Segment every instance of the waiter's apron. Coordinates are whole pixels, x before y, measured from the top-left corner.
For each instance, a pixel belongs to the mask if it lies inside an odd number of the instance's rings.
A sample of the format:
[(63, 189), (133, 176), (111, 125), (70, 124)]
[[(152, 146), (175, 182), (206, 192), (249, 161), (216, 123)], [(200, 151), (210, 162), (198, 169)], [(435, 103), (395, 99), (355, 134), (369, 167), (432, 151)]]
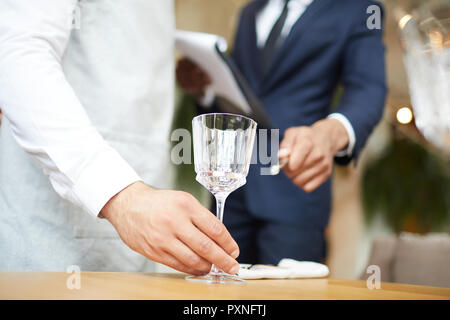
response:
[[(119, 152), (148, 184), (160, 188), (170, 188), (172, 183), (171, 165), (169, 155), (169, 133), (173, 116), (174, 94), (174, 82), (173, 33), (174, 29), (173, 4), (171, 0), (81, 0), (79, 4), (81, 21), (80, 28), (73, 30), (63, 61), (64, 72), (86, 110), (91, 120), (108, 143)], [(122, 242), (114, 228), (104, 219), (95, 218), (59, 197), (32, 158), (21, 149), (12, 137), (9, 123), (5, 118), (0, 130), (0, 270), (37, 270), (66, 271), (69, 266), (76, 265), (84, 271), (155, 271), (156, 264), (131, 250)]]

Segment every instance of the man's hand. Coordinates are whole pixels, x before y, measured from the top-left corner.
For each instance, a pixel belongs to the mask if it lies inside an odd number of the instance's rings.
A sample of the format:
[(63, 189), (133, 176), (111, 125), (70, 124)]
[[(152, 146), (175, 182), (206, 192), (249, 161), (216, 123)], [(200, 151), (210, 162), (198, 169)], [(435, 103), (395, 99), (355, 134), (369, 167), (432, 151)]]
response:
[(281, 142), (279, 155), (280, 159), (289, 157), (289, 161), (284, 169), (286, 176), (292, 179), (295, 185), (301, 187), (304, 191), (309, 193), (313, 191), (328, 179), (332, 172), (334, 155), (348, 145), (349, 137), (344, 127), (337, 119), (326, 119), (316, 122), (312, 127), (293, 127), (286, 130), (283, 141)]
[(198, 99), (200, 99), (204, 96), (206, 88), (211, 82), (211, 79), (207, 73), (203, 71), (200, 67), (189, 59), (183, 58), (178, 62), (176, 70), (176, 74), (177, 80), (182, 89), (187, 93), (193, 95)]
[(179, 271), (197, 275), (207, 273), (210, 269), (212, 263), (226, 272), (236, 274), (240, 268), (235, 259), (239, 254), (238, 246), (224, 226), (213, 214), (202, 206), (194, 197), (187, 193), (175, 191), (162, 191), (153, 189), (141, 182), (136, 182), (119, 193), (108, 202), (100, 213), (113, 224), (123, 241), (132, 249), (152, 260), (169, 266)]

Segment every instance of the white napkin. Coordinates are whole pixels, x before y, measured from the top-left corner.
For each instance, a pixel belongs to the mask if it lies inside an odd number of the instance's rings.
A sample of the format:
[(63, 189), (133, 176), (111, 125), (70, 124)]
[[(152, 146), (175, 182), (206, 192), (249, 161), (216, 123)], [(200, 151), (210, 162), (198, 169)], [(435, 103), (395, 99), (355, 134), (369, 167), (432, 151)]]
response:
[(319, 263), (306, 261), (299, 261), (291, 259), (282, 259), (277, 266), (265, 265), (255, 265), (241, 264), (238, 276), (243, 279), (277, 279), (300, 278), (317, 278), (329, 276), (329, 270), (327, 266)]

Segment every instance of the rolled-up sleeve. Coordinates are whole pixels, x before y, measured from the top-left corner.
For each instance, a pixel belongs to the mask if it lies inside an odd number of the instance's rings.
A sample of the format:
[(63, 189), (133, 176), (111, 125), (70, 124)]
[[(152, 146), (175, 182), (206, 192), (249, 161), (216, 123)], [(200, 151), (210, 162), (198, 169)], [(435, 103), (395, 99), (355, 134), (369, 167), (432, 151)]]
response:
[(1, 0), (0, 5), (0, 105), (5, 116), (10, 122), (14, 137), (22, 148), (33, 157), (48, 177), (55, 191), (62, 197), (80, 206), (96, 217), (108, 200), (132, 183), (141, 180), (137, 174), (115, 149), (110, 147), (93, 126), (79, 100), (65, 77), (61, 63), (71, 32), (73, 14), (77, 0)]

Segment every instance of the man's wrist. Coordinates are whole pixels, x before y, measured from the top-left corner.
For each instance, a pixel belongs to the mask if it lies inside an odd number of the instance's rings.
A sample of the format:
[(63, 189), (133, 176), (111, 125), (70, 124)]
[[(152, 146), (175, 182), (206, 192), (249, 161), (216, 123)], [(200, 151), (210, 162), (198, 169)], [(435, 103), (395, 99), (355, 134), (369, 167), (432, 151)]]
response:
[(326, 118), (331, 119), (335, 119), (339, 121), (346, 130), (349, 140), (347, 147), (343, 149), (338, 151), (335, 155), (337, 157), (352, 157), (354, 150), (356, 142), (356, 138), (355, 133), (353, 126), (350, 122), (346, 116), (340, 113), (332, 113)]
[(326, 136), (331, 139), (331, 146), (330, 144), (331, 150), (334, 155), (348, 146), (349, 142), (349, 137), (347, 131), (343, 125), (339, 120), (331, 118), (327, 118), (319, 121), (314, 124), (313, 127), (318, 128), (326, 131)]
[(107, 219), (112, 223), (116, 220), (118, 214), (124, 213), (133, 201), (133, 196), (137, 193), (144, 188), (149, 188), (141, 181), (136, 181), (119, 192), (110, 199), (105, 205), (100, 212), (100, 216)]

